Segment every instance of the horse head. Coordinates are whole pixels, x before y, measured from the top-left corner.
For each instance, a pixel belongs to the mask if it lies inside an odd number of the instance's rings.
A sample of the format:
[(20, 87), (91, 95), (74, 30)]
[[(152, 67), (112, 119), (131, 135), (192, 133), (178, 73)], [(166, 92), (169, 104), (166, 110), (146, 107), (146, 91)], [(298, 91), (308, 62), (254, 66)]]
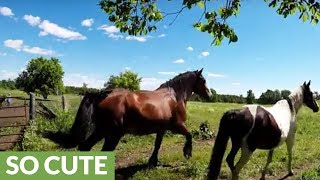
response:
[(319, 107), (313, 94), (313, 93), (310, 88), (311, 81), (307, 82), (309, 83), (304, 82), (303, 86), (302, 84), (303, 94), (303, 103), (307, 105), (306, 106), (313, 110), (314, 112), (318, 112), (319, 111)]

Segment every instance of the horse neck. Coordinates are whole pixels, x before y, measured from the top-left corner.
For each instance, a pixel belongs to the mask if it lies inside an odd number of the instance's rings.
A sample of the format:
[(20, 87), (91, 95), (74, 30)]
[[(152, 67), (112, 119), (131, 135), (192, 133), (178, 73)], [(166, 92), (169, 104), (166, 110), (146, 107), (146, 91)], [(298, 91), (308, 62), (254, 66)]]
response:
[(192, 93), (192, 89), (190, 84), (194, 84), (187, 81), (189, 80), (186, 79), (184, 80), (178, 80), (180, 81), (171, 86), (170, 87), (174, 89), (176, 96), (177, 101), (184, 101), (186, 102), (190, 97)]
[(299, 88), (290, 94), (289, 97), (291, 99), (295, 112), (296, 115), (303, 104), (303, 91), (302, 87), (299, 87)]

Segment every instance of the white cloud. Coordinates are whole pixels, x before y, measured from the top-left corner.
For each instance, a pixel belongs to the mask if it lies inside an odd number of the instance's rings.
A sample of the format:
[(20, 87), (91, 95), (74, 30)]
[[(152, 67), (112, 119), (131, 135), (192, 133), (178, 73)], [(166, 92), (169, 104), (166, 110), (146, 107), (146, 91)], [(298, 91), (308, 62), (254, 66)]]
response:
[(165, 80), (164, 79), (152, 78), (142, 78), (140, 85), (142, 90), (154, 90), (158, 88), (161, 84), (165, 82)]
[(14, 49), (17, 51), (21, 51), (21, 50), (28, 53), (32, 54), (47, 55), (51, 55), (55, 54), (55, 52), (51, 50), (44, 49), (39, 47), (31, 47), (27, 45), (24, 45), (24, 44), (23, 40), (15, 40), (9, 39), (4, 41), (4, 46)]
[(177, 73), (173, 72), (168, 72), (162, 71), (164, 72), (158, 72), (158, 74), (167, 75), (175, 75)]
[(0, 56), (6, 56), (7, 54), (8, 53), (4, 53), (0, 52)]
[(18, 77), (18, 73), (16, 72), (12, 72), (5, 70), (1, 70), (0, 73), (0, 78), (1, 80), (14, 79)]
[(238, 82), (234, 82), (231, 84), (237, 86), (238, 85), (242, 85)]
[(165, 34), (161, 34), (157, 36), (160, 38), (165, 37), (167, 35)]
[(131, 70), (131, 67), (125, 67), (125, 70)]
[(48, 34), (48, 33), (44, 31), (40, 31), (39, 34), (39, 36), (47, 36)]
[(0, 7), (0, 14), (4, 16), (9, 16), (10, 17), (14, 16), (14, 14), (10, 8), (6, 7)]
[(107, 34), (117, 33), (121, 31), (115, 26), (103, 25), (99, 27), (98, 30), (102, 30), (106, 32), (104, 33)]
[(28, 15), (24, 15), (23, 19), (27, 21), (31, 26), (36, 26), (40, 24), (41, 20), (41, 18), (37, 16)]
[(205, 51), (201, 53), (201, 56), (206, 57), (210, 55), (210, 53), (206, 51)]
[(95, 88), (102, 88), (106, 81), (102, 79), (104, 78), (97, 77), (93, 75), (85, 75), (78, 73), (68, 73), (64, 75), (63, 81), (65, 85), (70, 86), (82, 87), (84, 82), (85, 83), (88, 84), (88, 87)]
[(188, 51), (193, 51), (194, 50), (193, 47), (190, 46), (186, 48)]
[(137, 36), (128, 36), (124, 39), (129, 40), (135, 40), (141, 42), (146, 42), (147, 41), (147, 37)]
[(22, 48), (23, 44), (23, 40), (15, 40), (9, 39), (4, 41), (4, 46), (15, 49), (15, 50), (20, 51)]
[(69, 40), (83, 40), (88, 39), (86, 38), (88, 37), (84, 36), (78, 32), (74, 31), (61, 27), (58, 25), (47, 20), (45, 20), (41, 22), (41, 23), (38, 27), (43, 31), (38, 35), (43, 36), (50, 34), (59, 38)]
[(53, 55), (54, 53), (54, 51), (40, 48), (38, 47), (31, 47), (25, 46), (23, 49), (23, 51), (31, 54), (46, 55)]
[(94, 21), (95, 20), (91, 18), (89, 19), (84, 19), (81, 23), (81, 25), (87, 27), (91, 27), (93, 25)]
[(124, 38), (124, 36), (122, 35), (114, 34), (112, 33), (107, 36), (113, 39), (117, 39), (116, 40)]
[(184, 63), (185, 61), (182, 59), (178, 59), (174, 61), (173, 62), (173, 63), (180, 64)]
[(226, 76), (222, 74), (209, 73), (208, 72), (208, 77), (219, 78), (223, 78)]

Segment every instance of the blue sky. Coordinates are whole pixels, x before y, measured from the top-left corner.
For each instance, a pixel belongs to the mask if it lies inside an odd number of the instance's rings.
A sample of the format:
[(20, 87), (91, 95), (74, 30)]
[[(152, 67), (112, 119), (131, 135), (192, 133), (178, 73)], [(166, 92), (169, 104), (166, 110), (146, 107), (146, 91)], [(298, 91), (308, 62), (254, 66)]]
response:
[[(141, 83), (142, 89), (154, 89), (167, 80), (179, 73), (204, 67), (204, 75), (208, 82), (209, 87), (216, 89), (219, 93), (234, 94), (246, 94), (247, 89), (251, 89), (258, 95), (267, 89), (287, 89), (292, 90), (306, 80), (312, 80), (312, 89), (320, 91), (319, 69), (320, 65), (319, 57), (320, 27), (308, 23), (303, 23), (295, 16), (284, 19), (276, 13), (274, 9), (270, 9), (264, 1), (243, 1), (239, 16), (231, 20), (230, 24), (234, 27), (239, 38), (239, 42), (229, 45), (225, 43), (219, 47), (210, 46), (212, 39), (208, 34), (199, 32), (191, 26), (198, 20), (201, 14), (201, 9), (187, 10), (179, 16), (173, 25), (168, 26), (173, 17), (170, 17), (163, 22), (158, 24), (158, 30), (150, 35), (136, 38), (121, 33), (107, 20), (107, 16), (97, 6), (98, 1), (82, 1), (70, 0), (66, 1), (40, 0), (21, 1), (17, 0), (0, 0), (0, 79), (15, 78), (25, 67), (28, 61), (39, 56), (52, 57), (58, 57), (62, 63), (65, 72), (64, 81), (66, 85), (81, 86), (84, 81), (92, 87), (102, 87), (109, 76), (129, 69), (138, 73), (143, 78)], [(161, 1), (160, 8), (167, 12), (179, 10), (180, 4), (176, 2), (165, 3), (165, 1)]]

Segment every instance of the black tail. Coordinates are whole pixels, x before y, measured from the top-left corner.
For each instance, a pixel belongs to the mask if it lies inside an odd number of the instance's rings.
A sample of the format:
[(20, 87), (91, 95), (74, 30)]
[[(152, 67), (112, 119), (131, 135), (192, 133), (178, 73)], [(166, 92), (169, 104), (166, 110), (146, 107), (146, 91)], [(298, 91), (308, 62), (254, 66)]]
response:
[(111, 92), (100, 93), (87, 93), (83, 98), (80, 104), (74, 123), (71, 129), (67, 131), (62, 131), (60, 130), (56, 132), (50, 131), (44, 132), (43, 136), (58, 144), (64, 148), (73, 148), (79, 145), (80, 143), (85, 141), (96, 129), (96, 121), (97, 113), (96, 109), (99, 102), (106, 97)]
[(60, 147), (67, 148), (73, 148), (79, 145), (79, 139), (75, 136), (71, 134), (73, 133), (67, 132), (58, 131), (56, 132), (50, 131), (46, 131), (43, 135), (44, 138), (47, 138), (56, 143), (59, 144)]
[(231, 114), (233, 112), (226, 112), (223, 116), (221, 120), (220, 119), (220, 124), (217, 137), (216, 138), (214, 146), (212, 153), (210, 162), (209, 166), (209, 170), (207, 178), (210, 180), (215, 180), (218, 178), (220, 171), (223, 157), (226, 150), (226, 149), (230, 134), (228, 131), (228, 124), (229, 126), (231, 125), (227, 122), (230, 122)]

